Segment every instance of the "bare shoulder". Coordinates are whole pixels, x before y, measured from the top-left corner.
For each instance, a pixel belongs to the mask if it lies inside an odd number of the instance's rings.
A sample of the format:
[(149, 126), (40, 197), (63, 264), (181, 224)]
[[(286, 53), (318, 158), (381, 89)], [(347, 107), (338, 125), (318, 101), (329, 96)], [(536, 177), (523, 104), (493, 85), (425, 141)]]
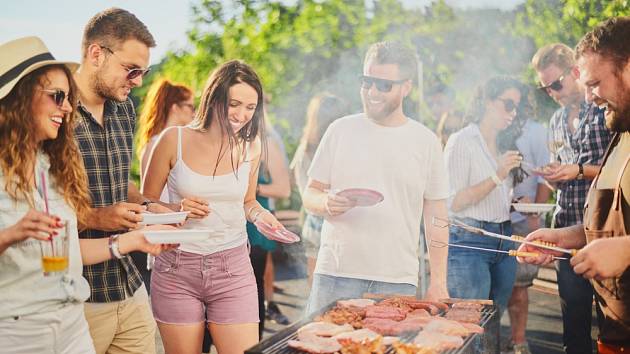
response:
[(250, 160), (254, 160), (258, 158), (260, 156), (262, 149), (262, 145), (260, 137), (256, 137), (255, 140), (254, 140), (246, 144), (248, 150), (247, 155), (248, 155)]
[(174, 152), (177, 143), (178, 137), (177, 127), (170, 127), (161, 132), (156, 141), (154, 149), (157, 153), (164, 154)]

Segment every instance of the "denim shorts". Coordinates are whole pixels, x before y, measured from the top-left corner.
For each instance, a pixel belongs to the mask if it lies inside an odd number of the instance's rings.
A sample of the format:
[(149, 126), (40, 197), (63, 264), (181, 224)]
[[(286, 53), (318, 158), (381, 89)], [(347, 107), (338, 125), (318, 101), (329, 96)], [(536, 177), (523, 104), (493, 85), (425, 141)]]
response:
[(192, 324), (204, 322), (206, 317), (209, 323), (226, 324), (259, 323), (257, 290), (255, 278), (249, 257), (247, 242), (241, 246), (207, 255), (202, 255), (176, 250), (164, 253), (156, 258), (151, 281), (151, 304), (156, 321), (169, 324)]
[[(500, 307), (500, 311), (505, 309), (511, 294), (515, 279), (516, 267), (516, 262), (515, 258), (502, 253), (489, 252), (453, 247), (449, 247), (448, 262), (448, 277), (447, 284), (450, 297), (473, 299), (492, 299)], [(466, 231), (456, 227), (451, 227), (449, 231), (449, 243), (498, 250), (508, 250), (517, 248), (514, 242), (502, 240)], [(509, 221), (500, 223), (485, 222), (463, 217), (461, 221), (471, 226), (477, 227), (492, 232), (505, 235), (511, 235), (511, 226)]]

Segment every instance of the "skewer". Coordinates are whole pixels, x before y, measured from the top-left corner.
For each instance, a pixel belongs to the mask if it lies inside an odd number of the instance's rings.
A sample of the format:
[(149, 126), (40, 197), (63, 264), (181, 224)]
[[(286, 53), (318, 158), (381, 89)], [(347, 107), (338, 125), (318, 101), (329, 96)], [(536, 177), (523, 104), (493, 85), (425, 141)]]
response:
[(530, 245), (541, 248), (569, 254), (573, 256), (577, 253), (577, 249), (568, 249), (559, 247), (554, 243), (536, 240), (537, 241), (528, 241), (522, 236), (515, 235), (511, 236), (502, 235), (471, 226), (456, 220), (448, 220), (433, 216), (432, 223), (435, 226), (443, 228), (449, 226), (453, 226), (461, 228), (474, 233), (496, 238), (520, 243)]
[[(537, 257), (542, 254), (534, 252), (529, 252), (513, 250), (499, 250), (477, 247), (445, 243), (438, 241), (432, 240), (431, 243), (432, 245), (436, 245), (436, 247), (445, 247), (445, 246), (484, 251), (488, 252), (503, 253), (509, 256), (518, 257)], [(553, 256), (553, 260), (566, 260), (569, 258), (563, 257), (559, 257)]]

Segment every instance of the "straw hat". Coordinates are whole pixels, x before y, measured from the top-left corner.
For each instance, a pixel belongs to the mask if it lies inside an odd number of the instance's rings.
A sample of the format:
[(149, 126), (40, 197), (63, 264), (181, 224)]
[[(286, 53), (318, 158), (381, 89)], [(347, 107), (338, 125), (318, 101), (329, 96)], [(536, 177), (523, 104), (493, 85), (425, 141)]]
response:
[(49, 51), (41, 39), (34, 36), (16, 39), (0, 45), (0, 99), (7, 96), (20, 79), (35, 70), (44, 66), (55, 64), (62, 64), (66, 66), (73, 72), (78, 68), (79, 64), (74, 62), (67, 62), (57, 61)]

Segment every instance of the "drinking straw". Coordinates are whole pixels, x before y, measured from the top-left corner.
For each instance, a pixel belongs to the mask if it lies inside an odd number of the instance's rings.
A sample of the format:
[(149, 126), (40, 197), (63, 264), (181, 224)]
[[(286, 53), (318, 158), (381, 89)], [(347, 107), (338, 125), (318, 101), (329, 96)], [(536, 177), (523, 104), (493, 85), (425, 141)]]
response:
[[(40, 178), (42, 187), (42, 191), (45, 205), (45, 208), (46, 214), (50, 215), (49, 210), (48, 198), (47, 193), (47, 188), (46, 177), (44, 171), (40, 171)], [(52, 239), (53, 235), (50, 235), (49, 239), (51, 246), (52, 255), (54, 255), (54, 244)]]

